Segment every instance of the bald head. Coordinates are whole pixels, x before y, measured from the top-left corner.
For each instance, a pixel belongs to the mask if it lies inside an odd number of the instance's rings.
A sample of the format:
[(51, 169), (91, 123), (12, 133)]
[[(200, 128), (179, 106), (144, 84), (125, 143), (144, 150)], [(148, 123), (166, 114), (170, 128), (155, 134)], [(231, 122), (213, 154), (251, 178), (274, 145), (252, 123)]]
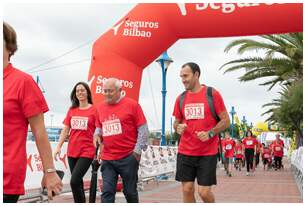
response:
[(122, 86), (119, 79), (115, 78), (108, 78), (104, 83), (104, 88), (106, 84), (107, 85), (116, 87), (117, 91), (118, 90), (122, 88)]
[(103, 87), (103, 94), (105, 98), (106, 103), (111, 104), (115, 104), (120, 98), (120, 96), (122, 88), (121, 82), (118, 79), (114, 78), (109, 78), (104, 82)]

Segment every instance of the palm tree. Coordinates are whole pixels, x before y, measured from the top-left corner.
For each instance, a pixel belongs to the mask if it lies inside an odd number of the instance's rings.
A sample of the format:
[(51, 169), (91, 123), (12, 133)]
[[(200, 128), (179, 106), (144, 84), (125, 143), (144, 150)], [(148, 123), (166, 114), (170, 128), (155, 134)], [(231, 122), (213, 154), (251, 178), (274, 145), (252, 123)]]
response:
[(303, 33), (287, 33), (289, 34), (271, 35), (264, 35), (260, 36), (266, 41), (262, 42), (250, 39), (246, 39), (236, 40), (232, 42), (225, 48), (225, 52), (227, 52), (234, 47), (239, 46), (238, 50), (238, 54), (242, 54), (248, 51), (265, 51), (265, 56), (263, 57), (259, 56), (239, 59), (228, 62), (220, 67), (220, 69), (226, 68), (225, 73), (243, 69), (245, 69), (246, 73), (238, 79), (241, 81), (249, 81), (266, 77), (272, 77), (274, 78), (259, 85), (269, 85), (269, 91), (278, 83), (282, 85), (290, 85), (294, 82), (303, 78)]
[(288, 87), (284, 87), (280, 93), (280, 99), (274, 99), (272, 103), (266, 104), (262, 107), (272, 107), (267, 111), (263, 114), (271, 114), (267, 121), (274, 123), (280, 123), (280, 125), (286, 128), (290, 131), (296, 131), (297, 135), (299, 139), (303, 137), (303, 99), (303, 85), (302, 81), (297, 81)]
[(303, 123), (303, 83), (303, 33), (288, 33), (290, 34), (270, 35), (259, 36), (266, 40), (262, 42), (250, 39), (244, 39), (233, 41), (225, 48), (225, 52), (227, 52), (234, 47), (239, 46), (238, 50), (238, 54), (243, 54), (248, 51), (264, 51), (264, 55), (234, 60), (222, 65), (220, 69), (225, 69), (225, 73), (243, 69), (245, 70), (245, 74), (240, 77), (239, 80), (244, 82), (266, 77), (271, 77), (271, 79), (259, 85), (268, 85), (270, 91), (278, 82), (281, 86), (280, 97), (279, 99), (273, 99), (271, 103), (263, 105), (263, 107), (271, 107), (263, 114), (270, 114), (270, 117), (266, 120), (272, 123), (277, 123), (291, 131), (296, 131), (298, 138), (301, 139), (303, 135), (302, 133)]

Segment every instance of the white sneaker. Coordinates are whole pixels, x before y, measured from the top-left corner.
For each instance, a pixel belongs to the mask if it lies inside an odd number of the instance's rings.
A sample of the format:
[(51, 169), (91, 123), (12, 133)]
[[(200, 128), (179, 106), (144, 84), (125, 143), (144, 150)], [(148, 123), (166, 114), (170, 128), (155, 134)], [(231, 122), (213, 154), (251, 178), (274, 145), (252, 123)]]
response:
[(247, 171), (246, 176), (249, 176), (251, 174), (248, 172)]

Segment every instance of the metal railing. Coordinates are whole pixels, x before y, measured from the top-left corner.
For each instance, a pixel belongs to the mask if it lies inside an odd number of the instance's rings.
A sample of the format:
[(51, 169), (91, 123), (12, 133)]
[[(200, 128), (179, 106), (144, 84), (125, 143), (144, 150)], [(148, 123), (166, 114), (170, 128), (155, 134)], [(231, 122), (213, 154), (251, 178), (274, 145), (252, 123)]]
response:
[(296, 182), (301, 195), (303, 195), (303, 147), (299, 147), (298, 149), (292, 152), (290, 160), (291, 164), (291, 168), (293, 172), (294, 176)]

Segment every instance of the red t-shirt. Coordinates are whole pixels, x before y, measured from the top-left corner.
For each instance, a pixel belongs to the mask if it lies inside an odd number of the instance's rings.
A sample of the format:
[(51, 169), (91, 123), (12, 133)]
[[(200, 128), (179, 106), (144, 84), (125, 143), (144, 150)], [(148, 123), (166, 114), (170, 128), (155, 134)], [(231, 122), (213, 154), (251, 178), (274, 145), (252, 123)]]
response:
[(26, 173), (26, 140), (28, 129), (28, 118), (35, 116), (41, 113), (47, 112), (49, 110), (47, 104), (41, 91), (31, 76), (15, 68), (10, 63), (3, 71), (3, 194), (24, 194), (24, 184)]
[(106, 160), (117, 160), (125, 157), (132, 153), (136, 144), (138, 134), (137, 130), (139, 126), (146, 124), (146, 119), (140, 106), (135, 100), (125, 97), (116, 104), (107, 104), (103, 102), (98, 106), (98, 111), (99, 117), (96, 125), (98, 128), (102, 128), (102, 135), (104, 147), (103, 151), (101, 155), (101, 159)]
[(238, 145), (235, 145), (236, 157), (237, 158), (243, 158), (243, 153), (242, 144)]
[(256, 144), (257, 146), (257, 140), (255, 138), (251, 137), (246, 137), (242, 140), (243, 146), (244, 144), (245, 149), (254, 149), (255, 147)]
[(283, 151), (284, 143), (281, 139), (277, 144), (276, 140), (272, 142), (272, 146), (274, 153), (273, 155), (276, 157), (283, 157), (284, 152)]
[(93, 137), (95, 129), (95, 123), (98, 116), (96, 108), (93, 106), (87, 109), (74, 108), (70, 108), (63, 122), (66, 125), (70, 127), (69, 144), (68, 142), (67, 156), (77, 158), (79, 157), (94, 158), (95, 154), (95, 148), (93, 144)]
[[(212, 138), (208, 140), (203, 142), (197, 137), (196, 132), (203, 131), (208, 131), (214, 127), (217, 123), (210, 110), (208, 102), (206, 96), (206, 86), (203, 86), (201, 90), (196, 93), (186, 92), (184, 100), (181, 111), (179, 106), (180, 96), (176, 99), (173, 115), (177, 119), (182, 120), (182, 123), (186, 123), (187, 127), (181, 137), (179, 146), (178, 153), (193, 156), (202, 156), (213, 155), (217, 154), (218, 150), (218, 139), (217, 135)], [(212, 93), (214, 106), (217, 115), (226, 110), (223, 100), (219, 92), (214, 89)]]
[(262, 155), (264, 159), (268, 159), (271, 158), (271, 150), (267, 147), (266, 146), (263, 150), (263, 155)]
[(230, 138), (231, 139), (223, 139), (222, 141), (222, 145), (223, 149), (225, 152), (224, 157), (227, 158), (232, 158), (234, 156), (235, 142), (234, 140)]

